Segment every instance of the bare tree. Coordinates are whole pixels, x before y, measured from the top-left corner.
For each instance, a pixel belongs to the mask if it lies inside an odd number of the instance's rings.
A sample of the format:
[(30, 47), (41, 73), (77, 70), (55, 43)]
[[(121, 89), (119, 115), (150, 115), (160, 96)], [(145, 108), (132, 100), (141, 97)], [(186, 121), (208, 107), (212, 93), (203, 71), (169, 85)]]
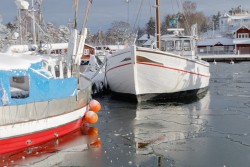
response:
[(107, 42), (110, 44), (120, 44), (131, 43), (133, 41), (134, 35), (134, 34), (129, 24), (125, 22), (121, 21), (114, 21), (111, 25), (111, 26), (108, 30), (106, 34), (107, 36)]

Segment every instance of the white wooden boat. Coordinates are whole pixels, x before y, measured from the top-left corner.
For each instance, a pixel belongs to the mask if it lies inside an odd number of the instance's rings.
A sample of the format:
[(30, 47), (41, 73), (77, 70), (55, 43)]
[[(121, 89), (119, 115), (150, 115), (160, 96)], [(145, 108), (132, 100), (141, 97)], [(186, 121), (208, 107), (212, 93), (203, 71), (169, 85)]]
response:
[[(157, 36), (157, 49), (150, 48), (138, 47), (134, 45), (122, 50), (108, 56), (106, 68), (106, 75), (108, 84), (112, 92), (124, 96), (129, 96), (128, 100), (143, 101), (170, 98), (175, 98), (198, 94), (208, 89), (210, 75), (208, 63), (199, 59), (195, 54), (195, 36), (184, 36), (182, 32), (184, 29), (171, 29), (175, 32), (171, 35), (165, 35), (161, 37), (161, 45), (160, 42), (160, 36)], [(157, 34), (160, 34), (160, 30), (157, 28)], [(158, 4), (155, 6), (159, 6), (159, 2)]]

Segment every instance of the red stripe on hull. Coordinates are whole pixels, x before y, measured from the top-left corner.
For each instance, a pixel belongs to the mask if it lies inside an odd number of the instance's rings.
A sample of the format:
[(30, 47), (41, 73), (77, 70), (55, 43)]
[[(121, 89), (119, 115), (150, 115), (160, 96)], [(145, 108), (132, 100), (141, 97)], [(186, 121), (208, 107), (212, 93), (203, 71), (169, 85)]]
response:
[(147, 63), (143, 62), (137, 62), (137, 64), (141, 64), (145, 65), (154, 66), (158, 67), (165, 68), (173, 70), (180, 71), (182, 72), (191, 74), (205, 77), (209, 77), (209, 76), (197, 73), (184, 70), (170, 67), (160, 65), (156, 64)]
[(128, 65), (133, 64), (131, 62), (129, 63), (124, 64), (117, 66), (116, 66), (107, 70), (106, 72), (110, 71), (116, 68), (117, 68)]
[(0, 154), (6, 153), (21, 149), (39, 144), (59, 137), (71, 132), (75, 130), (83, 125), (83, 118), (81, 118), (73, 122), (54, 128), (48, 130), (40, 131), (42, 132), (37, 132), (32, 134), (28, 134), (24, 136), (20, 136), (18, 137), (1, 140), (0, 141)]
[[(200, 76), (205, 77), (210, 77), (207, 75), (205, 75), (193, 72), (188, 71), (175, 68), (164, 66), (156, 64), (147, 63), (143, 62), (137, 62), (137, 64), (141, 64), (145, 65), (154, 66), (158, 67), (165, 68), (173, 70), (180, 71), (182, 72), (191, 74)], [(116, 66), (106, 71), (107, 72), (117, 68), (131, 64), (133, 63), (126, 63), (128, 64), (124, 64), (117, 66)]]

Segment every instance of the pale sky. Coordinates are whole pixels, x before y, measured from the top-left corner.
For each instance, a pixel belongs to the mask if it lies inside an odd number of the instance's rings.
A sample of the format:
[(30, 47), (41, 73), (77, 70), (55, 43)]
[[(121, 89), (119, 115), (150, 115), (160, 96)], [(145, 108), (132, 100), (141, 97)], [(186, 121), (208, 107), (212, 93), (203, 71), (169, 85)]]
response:
[[(93, 0), (93, 3), (90, 10), (89, 15), (88, 28), (90, 28), (91, 32), (95, 32), (99, 30), (106, 31), (113, 21), (129, 21), (133, 28), (134, 25), (142, 27), (146, 24), (150, 17), (150, 16), (154, 17), (154, 8), (152, 7), (155, 3), (155, 0), (97, 0)], [(43, 15), (46, 22), (51, 22), (57, 25), (66, 25), (68, 21), (73, 19), (74, 11), (73, 4), (73, 0), (43, 0)], [(197, 11), (202, 11), (207, 16), (215, 14), (219, 11), (223, 13), (231, 9), (240, 5), (243, 6), (243, 9), (250, 11), (250, 0), (189, 0), (197, 4)], [(3, 19), (2, 23), (5, 24), (11, 21), (13, 21), (17, 13), (15, 2), (15, 0), (0, 0), (0, 14)], [(160, 0), (160, 7), (161, 11), (160, 14), (162, 18), (168, 14), (176, 13), (181, 10), (177, 7), (177, 2), (184, 2), (184, 0)], [(79, 13), (79, 24), (82, 23), (85, 7), (87, 0), (80, 0)], [(139, 12), (140, 5), (141, 6), (141, 12)], [(138, 22), (135, 21), (138, 16)], [(31, 5), (31, 0), (29, 0), (29, 1)], [(142, 7), (141, 5), (141, 1), (142, 1)]]

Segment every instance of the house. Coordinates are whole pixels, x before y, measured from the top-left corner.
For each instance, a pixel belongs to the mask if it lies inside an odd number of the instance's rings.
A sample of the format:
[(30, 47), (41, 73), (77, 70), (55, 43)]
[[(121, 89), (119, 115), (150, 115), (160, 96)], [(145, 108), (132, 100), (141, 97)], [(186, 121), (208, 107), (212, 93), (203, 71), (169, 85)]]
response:
[(146, 47), (151, 47), (155, 40), (155, 37), (149, 34), (144, 34), (144, 35), (140, 37), (137, 41), (137, 45), (139, 46)]
[(96, 49), (96, 55), (105, 55), (113, 53), (117, 51), (125, 48), (125, 45), (105, 45), (101, 46), (97, 46), (95, 47)]
[(234, 54), (234, 47), (235, 49), (233, 42), (233, 38), (219, 37), (215, 37), (217, 38), (208, 38), (203, 40), (199, 40), (197, 43), (197, 50), (198, 54)]
[[(51, 54), (66, 54), (67, 52), (68, 47), (68, 43), (59, 43), (57, 44), (51, 44), (51, 48), (52, 48)], [(95, 51), (95, 47), (88, 44), (85, 44), (84, 47), (83, 54), (81, 58), (82, 59), (89, 59), (90, 55), (92, 55), (96, 54)]]
[(235, 51), (236, 49), (239, 54), (250, 54), (250, 28), (249, 28), (246, 26), (241, 26), (241, 27), (237, 29), (234, 33), (234, 38), (233, 42), (235, 46)]
[(208, 36), (201, 39), (197, 42), (197, 50), (198, 54), (250, 54), (250, 14), (246, 13), (242, 14), (232, 15), (226, 13), (220, 18), (219, 25), (219, 30), (215, 33), (220, 33), (215, 35), (217, 36)]
[(95, 55), (96, 54), (96, 50), (95, 47), (88, 44), (86, 44), (85, 43), (84, 48), (83, 54), (81, 58), (82, 60), (85, 59), (89, 59), (90, 57), (90, 55)]
[(243, 26), (245, 26), (250, 27), (250, 14), (246, 13), (242, 13), (233, 15), (230, 15), (226, 13), (221, 17), (220, 16), (219, 24), (219, 28), (221, 33), (228, 34), (230, 34), (240, 27)]

